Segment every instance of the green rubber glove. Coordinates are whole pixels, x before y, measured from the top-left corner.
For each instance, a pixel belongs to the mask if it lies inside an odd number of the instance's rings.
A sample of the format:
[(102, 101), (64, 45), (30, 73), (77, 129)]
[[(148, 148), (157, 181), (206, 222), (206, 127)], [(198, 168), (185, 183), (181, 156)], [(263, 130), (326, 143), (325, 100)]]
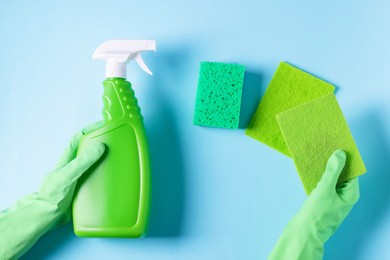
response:
[(97, 128), (101, 124), (97, 123), (88, 127), (76, 134), (69, 144), (59, 161), (56, 168), (46, 176), (42, 184), (39, 192), (31, 194), (21, 199), (9, 209), (0, 212), (0, 259), (17, 259), (30, 249), (43, 234), (52, 229), (68, 222), (71, 218), (71, 204), (77, 180), (95, 163), (99, 160), (105, 149), (104, 144), (99, 144), (82, 153), (76, 157), (79, 141), (83, 134)]
[(352, 209), (353, 205), (358, 201), (360, 194), (358, 181), (357, 177), (348, 181), (337, 185), (338, 179), (345, 164), (346, 158), (345, 152), (341, 150), (337, 150), (331, 156), (328, 161), (324, 175), (303, 205), (299, 212), (290, 221), (282, 234), (268, 259), (287, 260), (295, 259), (314, 260), (323, 258), (324, 244), (335, 232)]

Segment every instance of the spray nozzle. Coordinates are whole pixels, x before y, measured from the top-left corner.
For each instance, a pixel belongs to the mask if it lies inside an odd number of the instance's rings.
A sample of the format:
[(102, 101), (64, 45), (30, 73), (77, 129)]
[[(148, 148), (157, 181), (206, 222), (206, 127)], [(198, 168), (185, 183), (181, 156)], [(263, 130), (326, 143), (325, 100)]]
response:
[(106, 69), (106, 73), (105, 77), (108, 78), (115, 77), (126, 78), (126, 67), (127, 63), (131, 60), (135, 60), (140, 67), (148, 74), (152, 75), (152, 73), (143, 60), (140, 53), (143, 51), (156, 51), (156, 40), (112, 40), (103, 43), (97, 48), (93, 54), (93, 59), (98, 59), (107, 61)]

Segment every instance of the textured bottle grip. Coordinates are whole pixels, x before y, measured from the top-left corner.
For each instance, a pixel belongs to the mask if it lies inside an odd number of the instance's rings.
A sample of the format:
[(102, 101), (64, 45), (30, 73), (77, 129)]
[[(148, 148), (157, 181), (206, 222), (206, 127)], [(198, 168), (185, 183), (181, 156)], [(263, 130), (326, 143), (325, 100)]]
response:
[(121, 101), (125, 116), (129, 116), (131, 118), (142, 118), (141, 112), (139, 107), (138, 104), (138, 100), (136, 99), (134, 91), (132, 90), (130, 86), (119, 86), (118, 89), (118, 94)]
[(131, 84), (123, 79), (108, 79), (104, 81), (104, 85), (105, 89), (103, 97), (102, 96), (104, 107), (102, 113), (103, 117), (106, 122), (121, 119), (126, 116), (130, 118), (142, 118), (141, 112), (136, 98), (134, 92), (131, 88)]

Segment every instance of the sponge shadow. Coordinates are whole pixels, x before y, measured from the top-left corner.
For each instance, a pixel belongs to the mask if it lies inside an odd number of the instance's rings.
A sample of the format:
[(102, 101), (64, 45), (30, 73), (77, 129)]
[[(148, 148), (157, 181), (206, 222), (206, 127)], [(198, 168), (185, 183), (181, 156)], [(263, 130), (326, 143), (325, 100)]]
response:
[(340, 228), (325, 246), (325, 259), (359, 259), (365, 244), (368, 244), (370, 240), (377, 230), (380, 230), (382, 222), (390, 217), (389, 210), (390, 188), (390, 147), (386, 140), (385, 128), (376, 110), (366, 115), (363, 119), (355, 124), (351, 124), (351, 128), (356, 141), (367, 169), (367, 174), (359, 177), (360, 185), (360, 199), (344, 222)]
[(265, 91), (265, 87), (262, 86), (263, 77), (259, 74), (253, 72), (245, 72), (244, 79), (242, 96), (241, 105), (240, 115), (239, 128), (245, 129), (249, 123), (250, 120), (256, 109), (261, 98)]

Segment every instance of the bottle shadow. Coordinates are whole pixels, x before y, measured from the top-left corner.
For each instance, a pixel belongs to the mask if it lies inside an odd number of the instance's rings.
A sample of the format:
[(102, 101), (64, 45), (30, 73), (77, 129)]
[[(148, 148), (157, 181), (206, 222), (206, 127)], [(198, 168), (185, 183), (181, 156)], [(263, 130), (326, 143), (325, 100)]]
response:
[(364, 117), (351, 125), (356, 142), (367, 169), (367, 174), (359, 177), (360, 191), (360, 199), (354, 207), (339, 229), (325, 246), (325, 252), (324, 259), (358, 259), (365, 245), (375, 235), (375, 231), (380, 229), (380, 225), (384, 219), (389, 218), (390, 180), (390, 145), (385, 141), (387, 135), (384, 131), (385, 127), (377, 111), (372, 111)]
[(184, 86), (181, 77), (171, 75), (184, 75), (186, 69), (189, 52), (185, 49), (178, 47), (172, 51), (166, 50), (159, 55), (158, 64), (153, 65), (159, 68), (159, 73), (153, 77), (148, 100), (154, 104), (154, 112), (150, 118), (145, 120), (149, 143), (152, 167), (152, 200), (149, 225), (148, 237), (176, 237), (182, 234), (183, 221), (184, 217), (186, 192), (185, 171), (181, 136), (178, 125), (178, 104), (172, 96), (178, 90), (175, 86)]
[(182, 152), (180, 148), (178, 137), (178, 132), (175, 126), (175, 119), (171, 109), (167, 104), (160, 104), (159, 114), (153, 118), (153, 124), (149, 126), (149, 143), (152, 166), (152, 200), (148, 236), (151, 237), (164, 237), (179, 236), (181, 232), (184, 207), (185, 191), (182, 157)]

